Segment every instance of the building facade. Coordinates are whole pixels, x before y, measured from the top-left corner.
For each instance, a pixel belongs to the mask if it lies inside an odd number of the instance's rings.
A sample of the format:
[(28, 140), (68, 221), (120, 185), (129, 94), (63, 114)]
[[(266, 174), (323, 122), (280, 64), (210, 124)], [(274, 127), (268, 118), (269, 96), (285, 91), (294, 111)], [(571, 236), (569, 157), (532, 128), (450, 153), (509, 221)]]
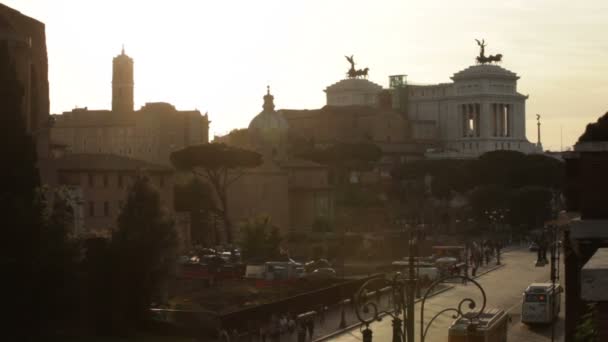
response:
[[(512, 150), (527, 153), (535, 153), (542, 152), (540, 146), (530, 143), (526, 137), (525, 123), (526, 111), (525, 103), (528, 97), (518, 92), (517, 85), (518, 75), (497, 65), (491, 64), (477, 64), (455, 73), (451, 78), (453, 82), (430, 85), (409, 84), (405, 75), (396, 75), (389, 78), (390, 89), (384, 89), (380, 86), (363, 78), (351, 78), (342, 80), (326, 88), (327, 100), (327, 108), (351, 108), (355, 106), (381, 107), (383, 92), (390, 91), (389, 100), (393, 109), (402, 115), (407, 124), (407, 129), (402, 130), (400, 138), (425, 149), (424, 154), (430, 158), (475, 158), (484, 153), (497, 150)], [(328, 135), (351, 134), (358, 129), (356, 123), (341, 126), (345, 133), (333, 128), (329, 123), (325, 126), (318, 124), (319, 128), (327, 127)], [(302, 122), (304, 117), (311, 117), (313, 113), (293, 114), (286, 112), (286, 117), (293, 121), (298, 120)], [(380, 142), (385, 145), (392, 141), (386, 141), (391, 134), (385, 129), (380, 135), (388, 138)], [(390, 126), (388, 118), (380, 124)], [(327, 121), (336, 120), (331, 116)], [(302, 126), (294, 123), (294, 127)]]
[(567, 210), (575, 214), (564, 233), (563, 239), (566, 299), (565, 322), (565, 341), (573, 341), (585, 314), (589, 312), (588, 304), (596, 303), (594, 322), (598, 333), (597, 340), (602, 341), (608, 339), (608, 297), (606, 290), (608, 275), (608, 207), (605, 197), (608, 187), (608, 121), (608, 112), (595, 123), (587, 125), (585, 132), (579, 139), (573, 151), (563, 154), (566, 161), (566, 182), (565, 193)]
[(218, 141), (254, 150), (263, 156), (263, 164), (253, 169), (248, 170), (228, 188), (228, 202), (232, 221), (238, 224), (260, 216), (270, 217), (272, 224), (280, 228), (283, 236), (289, 231), (309, 232), (317, 219), (333, 217), (333, 204), (332, 191), (329, 185), (327, 168), (315, 163), (294, 158), (288, 154), (288, 137), (290, 128), (288, 122), (282, 114), (274, 109), (273, 96), (268, 92), (264, 97), (263, 111), (252, 119), (246, 133), (246, 138), (231, 142), (230, 136), (220, 137)]
[(169, 167), (115, 155), (107, 154), (85, 154), (73, 153), (47, 161), (45, 166), (53, 176), (49, 178), (48, 186), (54, 189), (60, 189), (68, 192), (68, 197), (73, 210), (74, 222), (72, 233), (76, 235), (87, 235), (110, 236), (111, 232), (117, 227), (117, 219), (125, 203), (128, 191), (135, 178), (139, 176), (146, 176), (152, 185), (158, 190), (162, 206), (175, 220), (180, 243), (184, 246), (189, 245), (189, 221), (185, 222), (174, 210), (174, 194), (173, 169)]
[(490, 151), (501, 150), (512, 150), (527, 153), (542, 152), (526, 139), (525, 120), (525, 102), (528, 97), (517, 92), (517, 75), (497, 65), (479, 64), (470, 67), (454, 74), (451, 83), (424, 86), (416, 85), (405, 85), (406, 89), (398, 94), (407, 96), (406, 105), (406, 112), (409, 119), (414, 122), (434, 122), (443, 149), (427, 155), (438, 157), (473, 158)]
[(23, 88), (22, 107), (27, 132), (33, 136), (36, 142), (39, 159), (47, 158), (49, 154), (48, 128), (49, 118), (49, 98), (48, 63), (46, 45), (45, 25), (40, 22), (0, 3), (0, 47), (7, 49), (16, 69), (17, 78)]
[(51, 141), (56, 145), (61, 145), (70, 153), (103, 154), (112, 154), (164, 165), (170, 165), (169, 157), (172, 151), (192, 145), (208, 142), (209, 119), (207, 115), (202, 115), (198, 110), (186, 111), (177, 110), (173, 105), (161, 102), (155, 103), (147, 103), (138, 110), (133, 111), (133, 60), (123, 52), (113, 60), (112, 110), (90, 110), (86, 108), (78, 108), (60, 115), (52, 115), (54, 123), (51, 132)]

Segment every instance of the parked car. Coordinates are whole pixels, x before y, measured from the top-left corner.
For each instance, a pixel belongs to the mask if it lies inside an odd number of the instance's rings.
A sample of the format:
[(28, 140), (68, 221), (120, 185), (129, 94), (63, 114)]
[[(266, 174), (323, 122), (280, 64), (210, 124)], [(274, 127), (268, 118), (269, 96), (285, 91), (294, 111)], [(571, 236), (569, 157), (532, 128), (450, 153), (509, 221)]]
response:
[(307, 278), (318, 279), (328, 279), (335, 278), (336, 276), (336, 271), (332, 268), (318, 268), (311, 272), (306, 275)]
[(537, 243), (533, 242), (531, 244), (530, 242), (529, 248), (528, 246), (529, 251), (538, 251), (539, 249), (539, 247)]

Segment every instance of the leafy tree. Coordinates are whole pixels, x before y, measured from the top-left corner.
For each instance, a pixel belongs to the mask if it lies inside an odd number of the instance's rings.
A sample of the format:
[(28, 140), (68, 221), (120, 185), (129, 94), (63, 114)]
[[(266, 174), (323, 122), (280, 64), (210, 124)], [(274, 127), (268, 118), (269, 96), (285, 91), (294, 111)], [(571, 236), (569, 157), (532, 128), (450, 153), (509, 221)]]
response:
[[(210, 237), (210, 231), (211, 225), (210, 220), (210, 216), (216, 210), (211, 191), (208, 185), (201, 181), (199, 178), (193, 177), (185, 184), (176, 184), (174, 188), (174, 206), (177, 211), (182, 211), (190, 213), (191, 225), (191, 237), (194, 244), (207, 246), (211, 244)], [(217, 235), (214, 231), (215, 237), (217, 240)]]
[(313, 147), (299, 153), (298, 157), (305, 159), (311, 160), (320, 164), (326, 165), (330, 168), (332, 175), (333, 183), (338, 185), (343, 184), (351, 171), (362, 171), (369, 170), (373, 167), (373, 163), (378, 161), (382, 155), (381, 149), (376, 145), (372, 143), (344, 143), (340, 142), (326, 147)]
[(8, 340), (28, 340), (27, 335), (43, 335), (56, 328), (55, 324), (50, 324), (51, 318), (65, 318), (67, 306), (62, 306), (66, 281), (63, 270), (71, 270), (71, 265), (65, 264), (68, 254), (67, 237), (60, 221), (49, 218), (44, 212), (45, 202), (40, 186), (39, 172), (36, 166), (37, 155), (34, 139), (27, 132), (21, 103), (24, 92), (24, 88), (17, 78), (14, 61), (11, 59), (6, 42), (0, 42), (0, 151), (3, 157), (3, 166), (0, 170), (0, 215), (3, 221), (3, 234), (0, 240), (0, 264), (3, 274), (3, 311), (7, 313), (3, 320), (3, 337)]
[(249, 132), (247, 128), (242, 128), (240, 129), (234, 129), (229, 132), (225, 138), (228, 145), (243, 148), (251, 148), (251, 141), (249, 136)]
[(245, 223), (241, 228), (241, 233), (242, 239), (241, 243), (243, 256), (246, 260), (253, 261), (260, 261), (277, 260), (280, 256), (280, 252), (279, 247), (281, 242), (281, 238), (277, 227), (271, 225), (269, 217), (253, 219)]
[(521, 173), (521, 168), (525, 160), (526, 155), (520, 152), (514, 151), (507, 151), (501, 150), (485, 153), (478, 158), (473, 164), (472, 171), (477, 178), (477, 185), (500, 185), (506, 188), (510, 188), (517, 187), (520, 183), (519, 177)]
[(476, 188), (469, 194), (469, 203), (471, 207), (473, 215), (480, 221), (484, 221), (488, 219), (488, 214), (494, 212), (501, 212), (508, 208), (509, 202), (509, 191), (500, 185), (484, 185)]
[(195, 175), (200, 176), (207, 180), (211, 186), (219, 202), (217, 209), (220, 213), (223, 219), (225, 225), (227, 242), (232, 244), (233, 240), (232, 224), (229, 215), (227, 199), (227, 191), (229, 186), (243, 174), (243, 169), (259, 166), (262, 162), (262, 157), (259, 153), (220, 143), (212, 143), (186, 147), (187, 148), (171, 153), (171, 160), (174, 166), (179, 170), (185, 170), (193, 172)]
[(153, 188), (146, 176), (138, 176), (129, 190), (125, 205), (118, 218), (118, 228), (112, 235), (111, 247), (112, 259), (114, 267), (113, 274), (113, 288), (115, 295), (117, 309), (113, 315), (115, 328), (124, 324), (132, 323), (123, 327), (125, 328), (143, 323), (148, 316), (148, 309), (155, 295), (161, 291), (161, 287), (168, 275), (175, 260), (176, 234), (172, 221), (161, 207), (160, 196), (157, 190)]
[(604, 141), (608, 141), (608, 112), (598, 119), (596, 123), (592, 123), (588, 124), (586, 128), (584, 133), (580, 136), (578, 142)]
[(598, 312), (597, 303), (593, 302), (587, 304), (586, 312), (582, 316), (580, 321), (577, 326), (576, 331), (574, 338), (574, 342), (594, 342), (598, 340)]
[(329, 219), (325, 217), (319, 217), (314, 220), (312, 227), (312, 232), (323, 233), (329, 232), (333, 231), (331, 223)]
[(537, 186), (526, 186), (513, 191), (512, 192), (510, 202), (510, 220), (512, 224), (529, 226), (530, 227), (541, 224), (545, 221), (550, 219), (552, 215), (552, 201), (554, 196), (552, 192), (549, 188)]
[(474, 174), (477, 179), (479, 185), (498, 184), (511, 189), (518, 188), (524, 186), (543, 186), (557, 189), (561, 189), (564, 179), (564, 169), (563, 162), (547, 156), (535, 154), (526, 155), (520, 152), (512, 151), (493, 151), (484, 154), (472, 164), (471, 174)]
[(466, 160), (419, 160), (399, 166), (392, 171), (392, 176), (394, 180), (408, 182), (423, 181), (428, 175), (430, 178), (430, 194), (437, 198), (444, 199), (450, 199), (452, 191), (463, 192), (471, 188), (474, 182), (471, 173), (471, 162)]

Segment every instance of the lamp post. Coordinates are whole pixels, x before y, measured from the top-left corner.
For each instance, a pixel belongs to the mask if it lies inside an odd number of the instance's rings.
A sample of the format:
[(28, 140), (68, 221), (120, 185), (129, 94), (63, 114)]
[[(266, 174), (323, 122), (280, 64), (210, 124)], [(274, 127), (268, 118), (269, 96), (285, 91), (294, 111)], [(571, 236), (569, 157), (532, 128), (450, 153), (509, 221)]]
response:
[[(393, 342), (415, 342), (415, 292), (418, 281), (415, 268), (414, 246), (416, 230), (409, 230), (408, 251), (408, 268), (406, 277), (398, 272), (390, 279), (383, 276), (370, 279), (361, 286), (354, 296), (354, 307), (357, 317), (363, 325), (361, 330), (363, 342), (372, 342), (372, 331), (369, 325), (376, 321), (380, 321), (385, 314), (392, 318), (393, 328)], [(457, 319), (465, 319), (468, 323), (470, 330), (474, 331), (477, 324), (486, 307), (486, 295), (484, 290), (477, 281), (466, 276), (458, 275), (449, 275), (432, 283), (421, 298), (420, 307), (420, 321), (419, 342), (425, 342), (428, 331), (433, 322), (440, 316), (446, 313), (453, 313), (452, 318)], [(478, 305), (475, 300), (469, 297), (461, 300), (457, 305), (441, 310), (426, 323), (424, 313), (426, 302), (437, 286), (449, 279), (461, 279), (464, 283), (470, 282), (480, 291), (482, 298), (481, 304), (478, 311), (472, 312)], [(387, 310), (380, 310), (380, 304), (373, 302), (374, 298), (366, 295), (369, 289), (375, 289), (388, 284), (392, 289), (392, 307)], [(467, 312), (463, 311), (466, 306), (472, 311)]]
[[(557, 226), (549, 225), (542, 233), (539, 243), (539, 250), (538, 259), (536, 263), (536, 267), (543, 267), (547, 264), (546, 255), (546, 249), (548, 244), (550, 255), (550, 279), (554, 293), (555, 295), (556, 287), (559, 281), (559, 262), (560, 257), (559, 244), (559, 231)], [(551, 330), (551, 341), (555, 341), (555, 310), (556, 304), (555, 299), (559, 297), (554, 295), (551, 301), (552, 303), (551, 313), (552, 317)]]
[(340, 289), (341, 299), (341, 314), (339, 326), (340, 329), (345, 329), (347, 324), (346, 325), (345, 312), (345, 303), (344, 305), (345, 300), (343, 297), (343, 287), (345, 276), (345, 259), (346, 255), (345, 248), (345, 227), (343, 227), (342, 232), (342, 246), (341, 250), (342, 266), (342, 285)]

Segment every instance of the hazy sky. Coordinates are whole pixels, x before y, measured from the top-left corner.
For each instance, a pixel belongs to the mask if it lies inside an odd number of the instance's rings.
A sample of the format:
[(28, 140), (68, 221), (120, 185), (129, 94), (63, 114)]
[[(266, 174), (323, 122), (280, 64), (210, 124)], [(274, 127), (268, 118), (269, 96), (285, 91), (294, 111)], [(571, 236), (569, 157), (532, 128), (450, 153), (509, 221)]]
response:
[(76, 106), (107, 110), (111, 105), (111, 61), (125, 43), (126, 52), (135, 59), (135, 105), (137, 109), (146, 102), (167, 101), (182, 109), (196, 108), (210, 114), (212, 133), (222, 134), (236, 127), (244, 127), (260, 110), (266, 85), (270, 84), (277, 108), (317, 108), (325, 104), (324, 88), (342, 78), (349, 67), (343, 56), (354, 54), (359, 67), (370, 67), (370, 80), (387, 87), (390, 74), (408, 74), (409, 81), (421, 83), (447, 82), (452, 74), (472, 64), (478, 51), (474, 38), (486, 38), (486, 54), (503, 53), (503, 66), (521, 76), (518, 87), (521, 93), (530, 95), (527, 105), (527, 129), (529, 140), (536, 142), (535, 113), (542, 114), (544, 148), (560, 149), (560, 127), (563, 127), (563, 147), (573, 144), (589, 121), (594, 121), (608, 109), (608, 0), (467, 0), (421, 1), (255, 0), (232, 1), (226, 0), (130, 0), (3, 0), (5, 4), (46, 23), (52, 114), (67, 111)]

